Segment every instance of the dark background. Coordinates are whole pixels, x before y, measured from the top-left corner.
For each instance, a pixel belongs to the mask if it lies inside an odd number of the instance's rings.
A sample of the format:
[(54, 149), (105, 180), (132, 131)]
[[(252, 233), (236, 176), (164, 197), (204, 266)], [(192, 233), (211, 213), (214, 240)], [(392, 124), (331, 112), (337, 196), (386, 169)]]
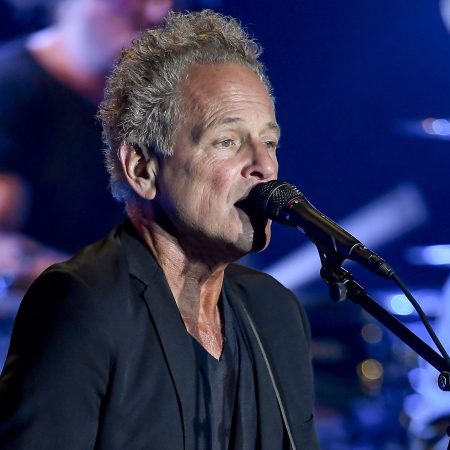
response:
[[(327, 1), (311, 0), (275, 2), (267, 0), (243, 1), (224, 0), (214, 2), (192, 3), (193, 7), (209, 6), (238, 18), (264, 47), (263, 57), (275, 92), (278, 120), (282, 129), (281, 147), (279, 151), (280, 177), (298, 186), (319, 209), (338, 221), (388, 192), (405, 183), (415, 189), (426, 205), (427, 219), (410, 231), (375, 249), (395, 267), (407, 285), (417, 293), (429, 292), (424, 306), (432, 312), (439, 311), (440, 292), (448, 276), (449, 263), (440, 266), (414, 265), (405, 257), (410, 247), (450, 243), (449, 180), (450, 158), (450, 141), (443, 137), (428, 135), (419, 127), (423, 118), (450, 118), (450, 35), (445, 28), (436, 0)], [(408, 417), (403, 408), (404, 397), (412, 391), (407, 378), (408, 371), (415, 366), (415, 358), (388, 332), (383, 331), (381, 341), (371, 345), (361, 338), (361, 327), (374, 322), (356, 306), (346, 303), (335, 305), (327, 298), (327, 289), (316, 279), (294, 287), (297, 293), (303, 299), (311, 318), (315, 356), (319, 426), (324, 448), (335, 449), (400, 449), (409, 446), (407, 438)], [(307, 241), (298, 231), (275, 224), (270, 249), (245, 261), (258, 268), (268, 268)], [(5, 3), (0, 2), (0, 40), (25, 33), (44, 24), (46, 20), (38, 13), (20, 17), (14, 15)], [(352, 266), (360, 281), (382, 301), (396, 289), (388, 283)], [(384, 369), (384, 377), (372, 383), (357, 375), (359, 364), (368, 358), (376, 359)], [(415, 329), (418, 321), (410, 317), (404, 320)], [(405, 212), (400, 208), (393, 213), (401, 217)], [(376, 221), (369, 227), (380, 226)]]
[[(349, 2), (308, 1), (280, 2), (280, 8), (275, 8), (275, 2), (263, 1), (246, 3), (223, 2), (223, 10), (239, 17), (258, 38), (265, 50), (264, 57), (277, 99), (278, 119), (282, 127), (282, 146), (279, 153), (281, 171), (279, 176), (297, 185), (318, 208), (337, 221), (402, 183), (412, 183), (418, 188), (426, 202), (429, 218), (422, 226), (387, 247), (377, 249), (412, 283), (438, 282), (445, 279), (446, 272), (432, 273), (436, 270), (414, 269), (405, 264), (404, 249), (413, 245), (448, 244), (450, 240), (448, 203), (450, 191), (448, 177), (450, 166), (450, 147), (448, 141), (402, 134), (398, 126), (404, 120), (419, 120), (429, 117), (447, 117), (450, 111), (450, 39), (439, 13), (438, 2), (429, 0), (405, 1)], [(271, 248), (259, 257), (267, 265), (284, 255), (301, 242), (295, 233), (277, 227)]]

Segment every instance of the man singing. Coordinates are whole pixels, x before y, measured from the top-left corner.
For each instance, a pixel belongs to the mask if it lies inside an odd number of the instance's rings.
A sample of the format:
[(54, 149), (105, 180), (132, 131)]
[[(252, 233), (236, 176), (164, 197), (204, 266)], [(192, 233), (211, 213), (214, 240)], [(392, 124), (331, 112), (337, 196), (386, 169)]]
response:
[(277, 178), (276, 149), (280, 134), (269, 84), (259, 59), (260, 49), (235, 20), (210, 12), (170, 14), (162, 28), (145, 31), (123, 54), (108, 81), (99, 116), (103, 124), (107, 163), (113, 196), (124, 203), (129, 220), (113, 230), (106, 238), (80, 251), (73, 259), (47, 269), (28, 291), (18, 312), (7, 360), (0, 382), (0, 449), (23, 450), (143, 450), (248, 450), (318, 449), (313, 416), (313, 396), (309, 326), (303, 310), (293, 294), (269, 276), (232, 263), (241, 256), (264, 249), (270, 239), (270, 222), (253, 211), (246, 197), (255, 185)]

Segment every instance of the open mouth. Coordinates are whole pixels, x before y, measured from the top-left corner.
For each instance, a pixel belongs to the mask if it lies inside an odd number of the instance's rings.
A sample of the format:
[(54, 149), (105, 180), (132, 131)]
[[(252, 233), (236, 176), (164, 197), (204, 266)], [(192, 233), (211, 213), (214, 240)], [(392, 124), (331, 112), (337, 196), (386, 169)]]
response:
[(248, 196), (245, 198), (240, 200), (233, 205), (242, 211), (249, 219), (253, 232), (253, 251), (259, 251), (265, 248), (268, 242), (267, 237), (267, 228), (268, 218), (264, 215), (262, 210), (255, 201)]
[(249, 217), (252, 224), (254, 226), (258, 224), (265, 224), (267, 221), (258, 205), (248, 196), (247, 197), (238, 201), (234, 205), (235, 207), (240, 209)]

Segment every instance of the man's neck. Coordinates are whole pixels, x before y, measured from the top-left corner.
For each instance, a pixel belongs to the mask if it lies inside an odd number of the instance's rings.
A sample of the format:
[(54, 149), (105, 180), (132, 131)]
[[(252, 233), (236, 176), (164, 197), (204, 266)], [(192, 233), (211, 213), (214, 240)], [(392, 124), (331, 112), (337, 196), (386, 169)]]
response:
[(176, 239), (167, 233), (155, 223), (144, 223), (139, 220), (132, 220), (134, 225), (141, 237), (151, 250), (163, 271), (187, 330), (211, 355), (219, 360), (222, 350), (222, 332), (220, 315), (218, 305), (224, 277), (225, 263), (213, 263), (198, 259), (194, 260), (188, 256)]

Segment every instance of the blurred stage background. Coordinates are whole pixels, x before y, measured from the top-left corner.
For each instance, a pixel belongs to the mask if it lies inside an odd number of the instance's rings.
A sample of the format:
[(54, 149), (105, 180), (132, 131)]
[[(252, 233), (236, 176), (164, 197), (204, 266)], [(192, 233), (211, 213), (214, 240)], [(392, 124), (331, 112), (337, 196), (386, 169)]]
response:
[[(280, 177), (298, 186), (318, 209), (342, 224), (391, 263), (422, 305), (449, 350), (450, 344), (449, 302), (450, 288), (446, 286), (450, 265), (450, 38), (442, 16), (443, 3), (433, 0), (381, 0), (374, 2), (309, 0), (278, 2), (268, 1), (199, 0), (185, 4), (192, 8), (209, 7), (238, 18), (254, 34), (265, 49), (263, 57), (274, 88), (282, 137), (279, 153)], [(349, 303), (333, 304), (318, 277), (320, 260), (314, 250), (297, 230), (274, 224), (272, 242), (268, 250), (245, 260), (247, 264), (270, 272), (294, 290), (306, 306), (312, 325), (319, 431), (324, 450), (348, 450), (446, 448), (446, 442), (434, 445), (442, 435), (439, 419), (450, 421), (450, 393), (437, 393), (433, 382), (438, 373), (422, 366), (408, 349), (356, 306)], [(350, 269), (371, 294), (425, 339), (421, 326), (393, 285), (349, 264)], [(46, 24), (40, 13), (17, 17), (3, 0), (0, 4), (0, 38), (4, 40), (24, 34)], [(20, 296), (7, 291), (8, 280), (0, 279), (0, 299), (1, 365)], [(407, 429), (430, 440), (426, 445), (411, 438)]]

